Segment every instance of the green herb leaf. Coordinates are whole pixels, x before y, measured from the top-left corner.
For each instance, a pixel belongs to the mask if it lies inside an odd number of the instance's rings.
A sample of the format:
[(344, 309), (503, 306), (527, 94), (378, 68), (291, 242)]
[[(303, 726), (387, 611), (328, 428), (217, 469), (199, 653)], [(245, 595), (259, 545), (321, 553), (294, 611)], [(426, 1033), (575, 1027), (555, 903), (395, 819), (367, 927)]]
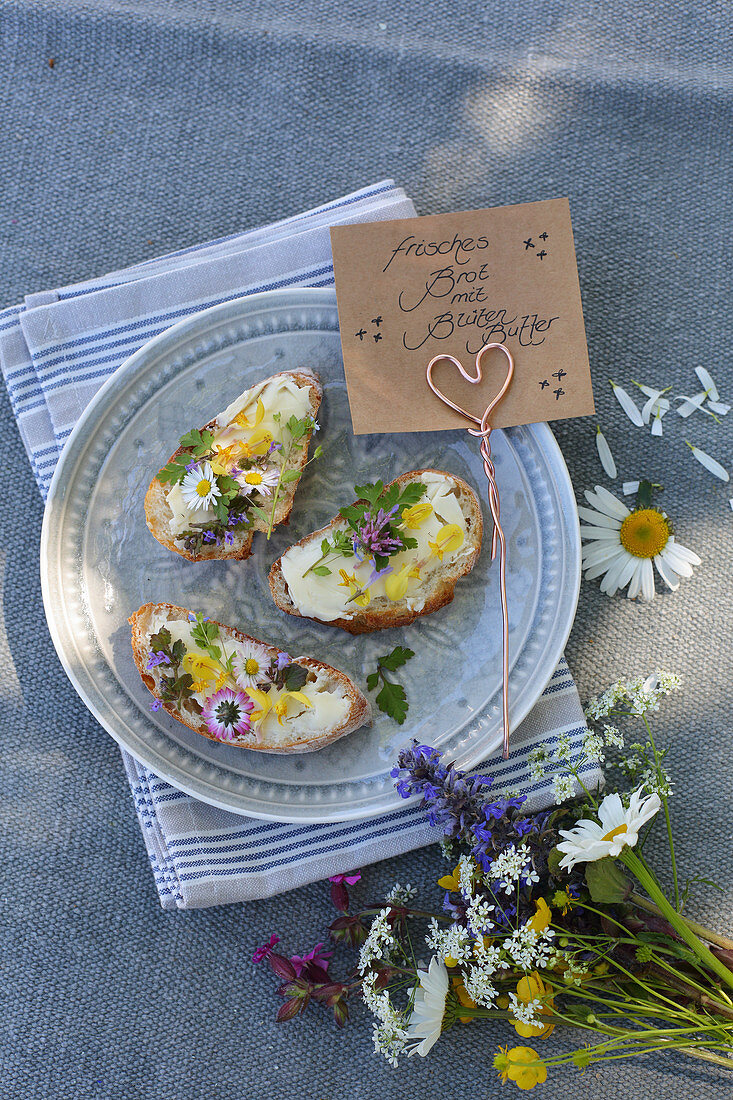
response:
[(286, 485), (291, 483), (299, 479), (301, 475), (301, 470), (290, 470), (285, 472), (282, 476), (281, 480), (281, 484)]
[(270, 517), (265, 513), (263, 509), (253, 504), (250, 505), (251, 511), (257, 515), (262, 520), (269, 525)]
[(178, 664), (182, 660), (186, 653), (186, 648), (184, 642), (180, 639), (175, 642), (171, 648), (171, 655), (174, 663)]
[(197, 454), (205, 453), (211, 449), (214, 437), (213, 432), (207, 429), (201, 430), (193, 429), (184, 435), (180, 440), (180, 446), (185, 449), (191, 449)]
[(284, 682), (286, 690), (291, 691), (301, 691), (306, 682), (308, 677), (308, 669), (303, 666), (296, 664), (290, 664), (284, 671)]
[(407, 536), (400, 530), (399, 535), (403, 545), (406, 549), (412, 549), (418, 547), (418, 541), (415, 537)]
[(374, 690), (377, 686), (379, 682), (379, 672), (372, 672), (367, 677), (367, 686), (368, 690)]
[(370, 504), (375, 505), (384, 492), (384, 484), (381, 479), (372, 484), (367, 484), (363, 486), (354, 486), (355, 492), (358, 495), (359, 499), (368, 501)]
[(379, 709), (390, 716), (400, 725), (404, 723), (408, 707), (404, 688), (400, 685), (384, 681), (382, 689), (375, 699)]
[(170, 645), (172, 639), (171, 634), (167, 627), (163, 626), (156, 634), (152, 635), (150, 640), (151, 648), (154, 652), (160, 652), (166, 649), (166, 647)]
[(319, 576), (324, 576), (331, 575), (331, 570), (327, 567), (322, 565), (320, 566), (314, 566), (311, 571), (315, 574)]
[(396, 646), (390, 654), (379, 658), (379, 666), (390, 671), (394, 671), (398, 668), (404, 666), (415, 654), (411, 649), (399, 646)]
[(157, 473), (157, 480), (163, 484), (176, 484), (181, 482), (185, 476), (187, 464), (191, 461), (191, 455), (188, 453), (176, 456), (165, 466)]

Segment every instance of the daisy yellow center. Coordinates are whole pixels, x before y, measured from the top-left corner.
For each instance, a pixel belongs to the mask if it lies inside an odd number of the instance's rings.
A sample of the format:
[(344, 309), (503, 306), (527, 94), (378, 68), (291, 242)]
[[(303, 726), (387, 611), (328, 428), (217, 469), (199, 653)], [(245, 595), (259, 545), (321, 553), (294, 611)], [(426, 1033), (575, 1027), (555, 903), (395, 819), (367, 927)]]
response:
[(608, 842), (613, 840), (621, 834), (627, 832), (627, 827), (625, 823), (620, 825), (603, 836), (603, 841)]
[(244, 667), (245, 671), (248, 675), (254, 675), (258, 672), (260, 668), (259, 663), (256, 659), (252, 658), (248, 658), (244, 663)]
[(207, 479), (201, 479), (196, 486), (196, 493), (202, 498), (206, 497), (211, 492), (211, 482)]
[(248, 472), (245, 476), (245, 483), (252, 485), (260, 485), (263, 481), (263, 477), (261, 473), (255, 470)]
[(642, 509), (632, 513), (624, 519), (620, 531), (620, 541), (623, 547), (631, 554), (640, 558), (653, 558), (663, 550), (669, 539), (671, 532), (666, 518), (659, 512), (653, 509)]

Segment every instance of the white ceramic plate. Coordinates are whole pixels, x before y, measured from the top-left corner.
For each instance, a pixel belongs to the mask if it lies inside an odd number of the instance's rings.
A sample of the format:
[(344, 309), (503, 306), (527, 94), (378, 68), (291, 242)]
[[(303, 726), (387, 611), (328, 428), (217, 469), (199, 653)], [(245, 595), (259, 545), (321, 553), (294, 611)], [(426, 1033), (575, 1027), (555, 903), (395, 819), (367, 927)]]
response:
[[(400, 748), (414, 738), (440, 747), (462, 767), (470, 767), (500, 749), (501, 635), (497, 564), (489, 563), (490, 519), (477, 440), (463, 431), (353, 437), (341, 357), (335, 294), (332, 290), (297, 289), (261, 294), (223, 304), (186, 319), (147, 343), (107, 381), (85, 412), (66, 445), (53, 480), (44, 519), (41, 560), (45, 608), (56, 648), (73, 685), (94, 715), (120, 744), (172, 785), (227, 810), (271, 819), (304, 822), (332, 821), (375, 815), (400, 804), (389, 773)], [(146, 601), (170, 601), (232, 625), (294, 653), (308, 654), (344, 670), (362, 689), (377, 657), (401, 642), (417, 654), (399, 674), (410, 702), (403, 727), (375, 709), (375, 723), (314, 754), (275, 756), (238, 749), (203, 738), (160, 711), (154, 714), (132, 658), (127, 617)], [(422, 467), (440, 467), (466, 478), (484, 502), (485, 535), (482, 553), (472, 573), (458, 583), (453, 603), (407, 628), (353, 637), (337, 629), (283, 614), (273, 605), (266, 580), (270, 564), (289, 544), (324, 523), (353, 498), (352, 485)], [(142, 502), (150, 480), (189, 427), (204, 424), (250, 384), (279, 370), (305, 366), (315, 369), (325, 384), (319, 419), (324, 456), (309, 467), (298, 489), (289, 526), (278, 528), (270, 542), (257, 534), (250, 560), (189, 563), (159, 546), (146, 527)], [(557, 667), (574, 617), (580, 580), (580, 543), (573, 491), (561, 453), (547, 425), (533, 425), (494, 433), (492, 441), (507, 538), (510, 633), (510, 711), (512, 729), (529, 713)]]

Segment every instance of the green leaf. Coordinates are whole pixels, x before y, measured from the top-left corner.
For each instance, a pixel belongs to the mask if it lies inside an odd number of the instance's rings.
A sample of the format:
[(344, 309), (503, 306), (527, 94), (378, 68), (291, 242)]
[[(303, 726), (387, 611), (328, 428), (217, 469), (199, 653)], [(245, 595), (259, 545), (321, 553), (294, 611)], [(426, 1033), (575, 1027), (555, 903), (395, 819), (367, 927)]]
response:
[(157, 633), (152, 635), (150, 641), (151, 647), (154, 652), (160, 652), (166, 649), (170, 644), (172, 639), (170, 631), (164, 625)]
[(400, 685), (385, 681), (381, 690), (375, 699), (379, 709), (390, 716), (400, 725), (404, 723), (408, 707), (404, 688)]
[(652, 504), (652, 483), (645, 479), (640, 481), (639, 486), (637, 491), (636, 504), (637, 509), (645, 510), (651, 508)]
[(202, 453), (210, 450), (213, 443), (213, 433), (209, 430), (202, 430), (193, 429), (180, 438), (180, 446), (186, 449), (191, 449), (195, 452)]
[(253, 504), (250, 506), (252, 511), (262, 520), (269, 525), (270, 520), (270, 516), (265, 513), (262, 508)]
[(415, 538), (410, 536), (406, 536), (403, 532), (399, 531), (399, 536), (403, 544), (406, 549), (412, 549), (418, 547), (418, 540)]
[(372, 672), (367, 677), (367, 686), (368, 690), (374, 690), (377, 686), (379, 682), (379, 672)]
[(328, 538), (323, 538), (321, 545), (321, 552), (324, 556), (329, 553), (331, 549), (331, 545), (329, 542)]
[(289, 470), (282, 475), (281, 482), (284, 486), (298, 480), (301, 475), (301, 470)]
[(190, 454), (183, 454), (175, 457), (157, 473), (157, 480), (163, 484), (176, 484), (181, 482), (185, 476), (186, 472), (186, 466), (191, 460)]
[(308, 669), (297, 664), (290, 664), (284, 671), (284, 682), (286, 690), (291, 691), (301, 691), (306, 682), (308, 677)]
[(595, 862), (591, 862), (586, 865), (585, 878), (592, 900), (597, 903), (608, 904), (624, 902), (632, 890), (632, 882), (621, 870), (612, 858), (608, 857)]
[(548, 858), (548, 869), (553, 875), (558, 876), (563, 873), (560, 868), (560, 863), (563, 857), (563, 853), (555, 846), (550, 852)]
[(425, 494), (427, 490), (427, 486), (419, 482), (410, 483), (404, 487), (399, 497), (399, 506), (400, 514), (407, 507), (418, 503)]
[(363, 520), (365, 511), (365, 505), (351, 505), (340, 509), (339, 516), (346, 520), (352, 529), (356, 530)]
[(180, 639), (173, 644), (171, 651), (171, 655), (174, 663), (180, 663), (185, 655), (186, 653), (186, 648), (184, 642)]
[(240, 491), (240, 487), (236, 480), (229, 476), (228, 474), (216, 476), (217, 486), (222, 494), (226, 494), (232, 497), (238, 495)]
[(355, 485), (354, 489), (359, 499), (368, 501), (370, 504), (375, 505), (384, 491), (384, 484), (381, 479), (374, 483), (361, 486)]
[(331, 570), (327, 567), (323, 565), (318, 566), (314, 566), (311, 571), (315, 574), (319, 576), (324, 576), (331, 575)]
[(390, 671), (394, 671), (400, 667), (404, 666), (415, 654), (411, 649), (400, 646), (396, 646), (390, 654), (379, 658), (379, 666)]

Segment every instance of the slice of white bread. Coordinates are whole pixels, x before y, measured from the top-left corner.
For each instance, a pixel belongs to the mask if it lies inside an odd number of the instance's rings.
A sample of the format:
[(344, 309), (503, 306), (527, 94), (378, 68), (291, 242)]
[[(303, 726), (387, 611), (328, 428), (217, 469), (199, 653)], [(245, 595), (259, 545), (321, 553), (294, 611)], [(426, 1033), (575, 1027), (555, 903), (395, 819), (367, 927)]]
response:
[[(408, 625), (421, 616), (434, 612), (452, 600), (457, 581), (472, 570), (480, 552), (483, 530), (482, 510), (475, 492), (462, 478), (444, 471), (425, 469), (404, 473), (391, 484), (403, 487), (411, 483), (421, 482), (428, 485), (428, 494), (437, 492), (437, 506), (450, 514), (435, 521), (434, 537), (442, 519), (459, 522), (465, 537), (458, 550), (439, 559), (423, 552), (422, 559), (427, 558), (420, 575), (411, 582), (404, 598), (393, 602), (386, 594), (383, 585), (370, 588), (371, 600), (362, 608), (348, 598), (352, 590), (339, 581), (341, 568), (355, 576), (355, 558), (335, 557), (328, 559), (329, 577), (314, 577), (312, 570), (320, 556), (322, 542), (338, 531), (353, 533), (343, 518), (337, 517), (328, 525), (306, 536), (287, 550), (271, 567), (269, 578), (270, 589), (276, 605), (285, 612), (327, 623), (355, 634)], [(309, 590), (304, 592), (301, 582), (303, 571), (309, 567)], [(389, 560), (404, 564), (410, 551)], [(416, 536), (419, 531), (409, 528), (407, 535)], [(413, 552), (419, 559), (420, 549)], [(456, 504), (448, 504), (451, 497)]]
[[(172, 528), (175, 523), (174, 514), (168, 499), (172, 486), (161, 482), (156, 475), (149, 487), (144, 502), (147, 525), (154, 536), (162, 545), (190, 561), (196, 561), (220, 558), (244, 559), (250, 556), (254, 530), (264, 531), (268, 528), (261, 516), (253, 515), (250, 526), (232, 531), (230, 543), (207, 543), (194, 553), (185, 547)], [(241, 410), (251, 403), (258, 392), (281, 384), (302, 392), (302, 414), (310, 414), (314, 420), (322, 398), (322, 388), (319, 378), (306, 368), (297, 370), (280, 372), (250, 387), (221, 414), (205, 424), (201, 431), (222, 432), (231, 426), (233, 419), (230, 410)], [(274, 517), (274, 525), (288, 521), (298, 483), (297, 478), (281, 487)], [(303, 438), (303, 444), (285, 464), (287, 470), (302, 470), (308, 459), (308, 448), (312, 432), (308, 431)], [(274, 439), (281, 437), (288, 417), (287, 411), (277, 426), (272, 425)], [(255, 494), (254, 502), (269, 514), (268, 498)], [(185, 453), (185, 448), (179, 446), (169, 459), (169, 463)]]
[[(307, 671), (307, 679), (301, 690), (312, 702), (311, 709), (304, 709), (297, 701), (291, 706), (304, 712), (280, 722), (270, 713), (253, 731), (226, 742), (230, 745), (268, 753), (305, 753), (317, 750), (364, 725), (372, 723), (369, 701), (344, 673), (311, 657), (302, 656), (291, 660)], [(165, 626), (174, 639), (181, 637), (185, 644), (196, 624), (191, 622), (187, 609), (166, 603), (147, 603), (130, 617), (134, 659), (144, 684), (159, 701), (161, 692), (161, 679), (171, 668), (165, 664), (148, 668), (153, 652), (151, 638)], [(209, 729), (201, 713), (206, 694), (198, 693), (180, 703), (162, 702), (163, 708), (173, 717), (198, 733), (214, 741), (219, 740)], [(254, 645), (274, 659), (281, 652), (277, 648), (253, 638), (232, 627), (211, 620), (211, 625), (217, 627), (222, 648), (229, 654), (236, 651), (238, 645)], [(193, 641), (188, 649), (202, 652)], [(235, 691), (247, 690), (234, 686)]]

